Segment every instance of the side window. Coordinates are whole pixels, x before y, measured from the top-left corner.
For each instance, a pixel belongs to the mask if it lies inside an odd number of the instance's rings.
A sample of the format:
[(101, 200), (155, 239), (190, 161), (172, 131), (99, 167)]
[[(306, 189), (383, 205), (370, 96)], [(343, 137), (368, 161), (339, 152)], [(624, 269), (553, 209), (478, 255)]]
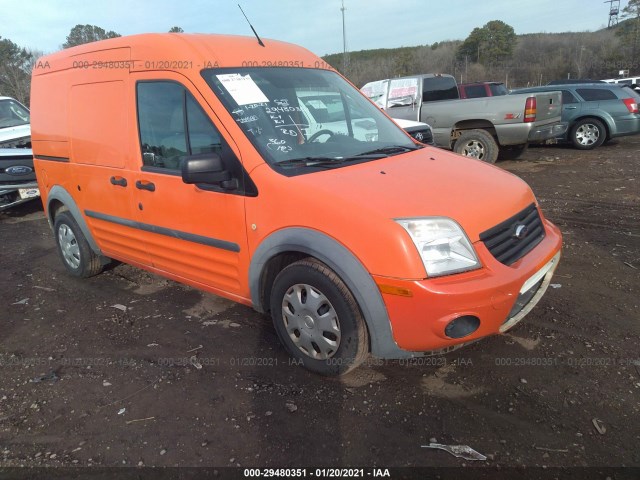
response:
[(188, 135), (190, 154), (193, 155), (207, 153), (216, 153), (220, 156), (222, 147), (221, 142), (221, 138), (217, 131), (209, 119), (190, 93), (186, 92), (187, 99), (186, 101), (187, 113)]
[(501, 84), (490, 84), (490, 89), (492, 93), (493, 96), (507, 95), (509, 93), (508, 92), (505, 85), (500, 83)]
[(608, 89), (591, 89), (585, 88), (583, 89), (577, 89), (576, 92), (586, 101), (594, 101), (613, 100), (618, 99), (614, 92)]
[(137, 103), (141, 150), (143, 165), (171, 170), (179, 170), (182, 158), (187, 155), (214, 152), (219, 153), (221, 149), (220, 137), (210, 121), (190, 93), (182, 86), (174, 82), (160, 81), (156, 82), (141, 82), (137, 84)]
[(578, 101), (574, 95), (570, 92), (566, 90), (561, 90), (562, 96), (562, 101), (563, 105), (566, 104), (578, 103)]
[(441, 100), (456, 99), (460, 98), (456, 82), (452, 77), (445, 77), (436, 76), (432, 77), (426, 77), (423, 81), (423, 102), (437, 101)]
[(485, 97), (487, 96), (486, 92), (485, 87), (484, 85), (477, 85), (473, 86), (467, 86), (466, 85), (465, 90), (467, 97), (468, 98), (478, 98)]

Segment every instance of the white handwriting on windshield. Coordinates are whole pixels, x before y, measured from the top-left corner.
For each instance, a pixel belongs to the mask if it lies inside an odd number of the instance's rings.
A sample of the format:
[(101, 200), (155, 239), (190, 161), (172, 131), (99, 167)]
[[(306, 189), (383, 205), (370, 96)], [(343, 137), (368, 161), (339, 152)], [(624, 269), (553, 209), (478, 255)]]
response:
[(270, 138), (268, 143), (267, 144), (267, 148), (274, 151), (279, 152), (286, 153), (292, 151), (292, 147), (287, 145), (286, 144), (286, 140), (283, 140)]
[(297, 130), (282, 128), (281, 127), (280, 132), (286, 135), (297, 137), (298, 136), (298, 132)]
[(257, 121), (258, 119), (258, 117), (254, 115), (250, 116), (244, 117), (237, 119), (237, 123), (238, 122), (242, 124)]
[(279, 114), (289, 112), (295, 112), (302, 111), (300, 107), (283, 106), (283, 107), (277, 106), (279, 107), (266, 107), (264, 111), (268, 114)]

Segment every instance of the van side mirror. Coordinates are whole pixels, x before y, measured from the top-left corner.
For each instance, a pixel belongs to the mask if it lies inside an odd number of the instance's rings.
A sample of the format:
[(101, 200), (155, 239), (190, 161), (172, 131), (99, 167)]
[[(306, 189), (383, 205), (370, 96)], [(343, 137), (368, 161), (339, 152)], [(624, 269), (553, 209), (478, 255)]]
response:
[(224, 165), (220, 156), (215, 153), (206, 153), (184, 157), (182, 162), (181, 171), (183, 181), (188, 184), (215, 184), (220, 185), (224, 188), (227, 188), (227, 182), (231, 181), (231, 176), (230, 172), (224, 169)]

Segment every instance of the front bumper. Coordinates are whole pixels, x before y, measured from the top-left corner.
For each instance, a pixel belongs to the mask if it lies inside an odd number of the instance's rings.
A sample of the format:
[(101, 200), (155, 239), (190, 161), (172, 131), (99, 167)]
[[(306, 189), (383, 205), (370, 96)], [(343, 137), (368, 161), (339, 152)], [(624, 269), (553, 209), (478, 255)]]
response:
[[(39, 192), (38, 184), (35, 182), (0, 185), (0, 212), (29, 201), (40, 197)], [(30, 191), (31, 192), (35, 190), (38, 193), (29, 193), (28, 196), (22, 194), (22, 192)]]
[[(559, 261), (562, 240), (560, 232), (553, 224), (544, 220), (546, 236), (532, 251), (510, 266), (497, 262), (481, 241), (473, 244), (484, 268), (478, 270), (437, 278), (415, 281), (392, 279), (385, 277), (373, 277), (378, 286), (394, 287), (405, 294), (382, 293), (391, 324), (394, 339), (399, 349), (418, 356), (442, 353), (460, 345), (491, 335), (505, 332), (519, 322), (544, 295)], [(479, 327), (470, 334), (459, 338), (451, 338), (445, 333), (448, 325), (454, 320), (465, 316), (479, 319)]]

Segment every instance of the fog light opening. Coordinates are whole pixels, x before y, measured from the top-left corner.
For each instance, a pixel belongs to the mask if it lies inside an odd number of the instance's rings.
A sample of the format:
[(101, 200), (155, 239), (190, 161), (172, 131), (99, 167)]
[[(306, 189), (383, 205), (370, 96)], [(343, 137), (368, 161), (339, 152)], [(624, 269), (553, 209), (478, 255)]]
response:
[(470, 316), (461, 316), (449, 322), (445, 329), (445, 334), (447, 337), (456, 339), (465, 337), (476, 331), (480, 325), (480, 319), (477, 317), (468, 315)]

